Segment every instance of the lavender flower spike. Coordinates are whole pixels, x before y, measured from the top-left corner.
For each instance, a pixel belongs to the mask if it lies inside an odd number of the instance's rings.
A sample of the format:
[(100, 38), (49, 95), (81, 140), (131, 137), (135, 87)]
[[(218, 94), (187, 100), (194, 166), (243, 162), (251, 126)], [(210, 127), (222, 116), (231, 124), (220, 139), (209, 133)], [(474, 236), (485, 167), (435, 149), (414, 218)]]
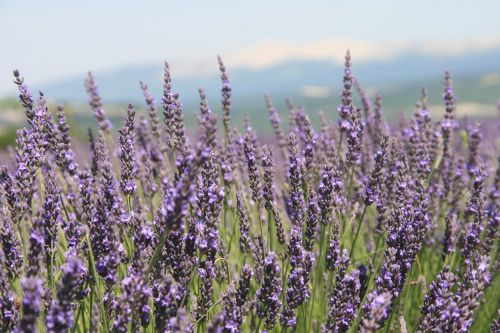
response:
[(221, 88), (222, 99), (223, 119), (223, 123), (226, 135), (226, 140), (229, 141), (230, 131), (229, 127), (231, 118), (230, 114), (231, 108), (231, 94), (232, 90), (228, 75), (226, 69), (220, 56), (218, 56), (218, 61), (219, 67), (221, 74), (222, 87)]
[(297, 149), (297, 140), (294, 132), (290, 132), (289, 139), (289, 164), (288, 179), (290, 186), (290, 196), (288, 205), (291, 212), (290, 217), (293, 225), (302, 225), (304, 222), (305, 205), (302, 186), (303, 175), (302, 174), (302, 162), (299, 158), (299, 155)]
[(250, 131), (245, 134), (244, 141), (244, 152), (248, 175), (250, 188), (252, 192), (252, 199), (254, 203), (259, 204), (261, 200), (261, 190), (262, 186), (260, 181), (261, 177), (258, 168), (256, 153), (256, 148), (253, 140), (253, 136)]
[(258, 302), (257, 307), (257, 314), (259, 317), (264, 319), (264, 323), (266, 330), (272, 329), (275, 325), (276, 321), (281, 305), (280, 295), (282, 290), (281, 283), (281, 271), (280, 267), (276, 262), (276, 256), (274, 252), (270, 252), (264, 261), (264, 279), (261, 287), (256, 294), (256, 298)]
[(340, 119), (338, 120), (340, 129), (343, 133), (344, 132), (350, 129), (350, 119), (352, 116), (354, 111), (352, 103), (352, 86), (353, 80), (351, 70), (351, 59), (350, 52), (351, 51), (347, 50), (345, 58), (345, 62), (343, 82), (344, 86), (341, 98), (342, 100), (341, 104), (338, 109)]
[(135, 134), (134, 130), (135, 126), (135, 111), (130, 103), (127, 110), (127, 114), (122, 127), (119, 131), (120, 135), (119, 139), (120, 145), (121, 178), (120, 187), (122, 192), (126, 195), (131, 195), (135, 193), (137, 189), (135, 178), (137, 172), (136, 167), (135, 144)]
[(278, 112), (276, 108), (273, 104), (269, 96), (265, 94), (264, 98), (269, 111), (269, 118), (275, 134), (276, 139), (280, 148), (281, 156), (284, 160), (286, 158), (287, 143), (285, 135), (281, 126), (281, 120)]
[(387, 163), (386, 158), (386, 153), (388, 141), (388, 137), (383, 137), (380, 144), (380, 148), (375, 154), (374, 161), (375, 159), (375, 164), (371, 172), (369, 181), (368, 185), (365, 190), (365, 203), (367, 206), (372, 204), (378, 201), (379, 194), (384, 180), (383, 177), (383, 169)]
[(97, 120), (100, 129), (105, 132), (109, 133), (112, 127), (111, 123), (104, 113), (103, 104), (101, 98), (99, 94), (97, 85), (94, 80), (94, 78), (91, 72), (88, 72), (88, 75), (85, 81), (85, 87), (90, 99), (89, 104), (94, 113), (94, 115)]
[(84, 282), (84, 278), (86, 274), (86, 268), (77, 256), (70, 256), (65, 264), (61, 268), (63, 275), (58, 287), (57, 295), (57, 299), (52, 301), (46, 320), (47, 332), (52, 333), (58, 333), (67, 332), (74, 326), (74, 315), (73, 311), (74, 307), (74, 302), (82, 296), (82, 289)]
[(175, 110), (177, 106), (175, 99), (175, 94), (172, 90), (170, 71), (169, 63), (165, 61), (164, 66), (163, 92), (162, 103), (164, 119), (165, 131), (167, 135), (166, 139), (168, 147), (172, 148), (174, 143), (174, 126)]
[(15, 305), (15, 298), (14, 293), (10, 289), (10, 285), (7, 274), (8, 273), (5, 261), (4, 253), (0, 247), (0, 331), (4, 331), (6, 332), (14, 326), (18, 318), (18, 310)]
[(417, 331), (418, 333), (429, 332), (434, 332), (445, 331), (449, 328), (451, 321), (457, 319), (449, 315), (451, 309), (456, 308), (456, 304), (454, 300), (452, 291), (458, 278), (450, 271), (448, 266), (445, 266), (437, 277), (436, 280), (431, 283), (429, 292), (427, 294), (424, 299), (424, 303), (420, 310), (423, 315), (420, 321)]
[(266, 144), (262, 151), (262, 165), (264, 173), (263, 178), (263, 186), (262, 191), (264, 199), (264, 203), (265, 207), (272, 215), (275, 223), (278, 241), (282, 244), (286, 243), (285, 242), (285, 236), (283, 227), (279, 213), (276, 207), (275, 198), (275, 189), (273, 173), (273, 156), (272, 151)]
[(69, 133), (69, 127), (67, 123), (65, 118), (64, 109), (62, 105), (58, 105), (57, 110), (58, 125), (59, 137), (59, 141), (57, 145), (58, 154), (57, 161), (60, 166), (64, 168), (68, 171), (71, 176), (75, 175), (77, 171), (78, 165), (75, 160), (75, 155), (71, 147), (71, 141)]
[(18, 333), (33, 332), (37, 332), (36, 323), (38, 317), (42, 311), (43, 307), (42, 300), (43, 293), (42, 282), (40, 279), (32, 277), (34, 278), (25, 278), (21, 281), (21, 285), (24, 294), (22, 304), (22, 317), (17, 326), (13, 332)]
[(3, 212), (0, 212), (0, 251), (3, 257), (0, 263), (5, 267), (9, 278), (13, 278), (19, 274), (23, 265), (23, 256), (21, 250), (21, 245), (14, 230), (14, 226), (8, 212), (7, 207), (3, 206)]
[(148, 89), (148, 85), (141, 81), (140, 86), (144, 96), (147, 107), (148, 114), (150, 118), (151, 122), (151, 129), (152, 133), (157, 140), (160, 140), (160, 128), (159, 130), (160, 122), (156, 106), (155, 100), (153, 96)]
[(364, 316), (361, 322), (360, 333), (370, 333), (374, 332), (382, 327), (385, 320), (389, 314), (389, 308), (391, 303), (392, 297), (390, 293), (386, 292), (379, 294), (375, 292), (368, 295), (364, 306), (363, 307)]
[(359, 295), (360, 287), (359, 274), (359, 270), (354, 270), (347, 276), (345, 270), (336, 271), (336, 285), (330, 297), (329, 302), (328, 321), (326, 327), (328, 332), (346, 332), (351, 325), (352, 321), (356, 318), (360, 300)]
[(240, 194), (236, 192), (236, 202), (237, 212), (239, 219), (239, 225), (240, 233), (239, 246), (240, 250), (244, 253), (248, 253), (250, 248), (250, 240), (249, 231), (250, 227), (249, 218), (245, 203), (243, 201)]
[(19, 70), (14, 70), (13, 73), (15, 78), (14, 82), (18, 87), (19, 93), (20, 91), (19, 98), (23, 107), (24, 107), (26, 116), (29, 123), (33, 122), (34, 114), (34, 102), (33, 97), (30, 91), (24, 82), (24, 78), (20, 76)]

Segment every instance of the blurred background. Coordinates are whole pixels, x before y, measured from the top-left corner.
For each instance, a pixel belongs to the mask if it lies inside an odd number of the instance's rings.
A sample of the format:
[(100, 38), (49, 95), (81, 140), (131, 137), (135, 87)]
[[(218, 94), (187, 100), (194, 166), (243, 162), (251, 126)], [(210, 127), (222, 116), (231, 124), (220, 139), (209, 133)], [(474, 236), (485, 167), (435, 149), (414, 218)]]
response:
[(241, 125), (244, 114), (249, 114), (253, 126), (263, 133), (270, 131), (263, 95), (268, 93), (285, 118), (285, 98), (289, 97), (297, 104), (303, 104), (315, 122), (317, 110), (323, 110), (328, 117), (336, 118), (342, 84), (343, 58), (347, 49), (351, 51), (354, 75), (372, 97), (378, 91), (382, 96), (385, 115), (395, 122), (401, 115), (413, 113), (422, 86), (429, 90), (429, 108), (434, 116), (442, 115), (443, 72), (448, 69), (452, 72), (457, 94), (459, 115), (474, 118), (492, 117), (497, 114), (496, 103), (500, 96), (500, 4), (499, 0), (457, 1), (402, 1), (390, 0), (368, 1), (269, 1), (259, 0), (240, 2), (225, 0), (203, 1), (96, 1), (14, 1), (0, 0), (0, 30), (2, 45), (0, 60), (0, 147), (15, 141), (15, 129), (24, 124), (24, 117), (13, 81), (12, 70), (18, 68), (33, 93), (43, 91), (53, 106), (57, 101), (65, 104), (75, 135), (83, 137), (87, 127), (96, 127), (83, 84), (87, 71), (93, 72), (106, 106), (106, 113), (117, 124), (128, 102), (140, 109), (144, 107), (138, 80), (146, 81), (159, 103), (161, 99), (163, 60), (169, 60), (174, 90), (178, 91), (185, 108), (187, 125), (194, 124), (198, 110), (198, 87), (205, 87), (212, 109), (220, 114), (220, 80), (216, 58), (220, 53), (228, 69), (233, 89), (233, 120)]

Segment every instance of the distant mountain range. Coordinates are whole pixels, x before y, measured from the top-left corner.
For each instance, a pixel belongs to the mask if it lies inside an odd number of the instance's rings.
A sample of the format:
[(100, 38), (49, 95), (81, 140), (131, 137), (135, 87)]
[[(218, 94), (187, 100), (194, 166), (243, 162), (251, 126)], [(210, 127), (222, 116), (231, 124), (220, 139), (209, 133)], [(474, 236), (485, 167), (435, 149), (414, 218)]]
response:
[[(499, 116), (495, 106), (500, 98), (500, 48), (492, 51), (450, 57), (428, 56), (407, 54), (390, 60), (359, 62), (353, 57), (353, 73), (372, 98), (376, 92), (381, 92), (386, 119), (394, 122), (403, 114), (411, 114), (415, 109), (415, 103), (420, 97), (421, 88), (426, 87), (429, 93), (428, 104), (432, 115), (441, 118), (445, 108), (442, 100), (444, 71), (449, 69), (452, 73), (458, 103), (457, 110), (459, 117), (465, 115), (476, 118)], [(323, 110), (327, 118), (334, 119), (338, 116), (337, 108), (340, 102), (339, 96), (342, 88), (343, 65), (326, 61), (290, 61), (258, 70), (238, 67), (228, 69), (233, 89), (232, 108), (233, 125), (242, 126), (244, 116), (249, 114), (253, 126), (263, 133), (272, 132), (268, 119), (268, 112), (264, 102), (264, 94), (270, 95), (282, 118), (284, 126), (288, 123), (285, 102), (287, 96), (297, 105), (304, 105), (314, 125), (318, 125), (318, 110)], [(158, 104), (161, 100), (163, 71), (162, 64), (158, 64), (119, 68), (114, 70), (93, 72), (105, 104), (105, 113), (118, 129), (127, 103), (133, 103), (136, 108), (144, 108), (143, 96), (139, 86), (140, 79), (148, 84)], [(64, 102), (73, 130), (85, 139), (87, 127), (95, 128), (95, 120), (88, 104), (83, 82), (86, 74), (30, 87), (33, 92), (40, 90), (50, 99), (51, 109), (55, 108), (53, 101)], [(204, 70), (197, 75), (176, 75), (176, 68), (172, 67), (173, 90), (179, 92), (184, 106), (186, 125), (190, 128), (194, 128), (199, 107), (198, 88), (205, 87), (211, 108), (220, 116), (220, 80), (217, 63), (213, 61), (214, 72)], [(15, 97), (0, 99), (0, 145), (14, 142), (16, 130), (24, 120), (19, 101)], [(360, 105), (357, 94), (354, 93), (356, 105)]]
[[(427, 83), (442, 81), (443, 72), (449, 68), (458, 83), (460, 78), (470, 79), (493, 73), (500, 73), (500, 49), (480, 53), (473, 53), (450, 57), (405, 54), (395, 59), (357, 63), (354, 55), (353, 60), (353, 73), (367, 89), (381, 91), (390, 94), (397, 93), (402, 87), (419, 87)], [(233, 88), (234, 102), (245, 101), (258, 97), (260, 102), (264, 93), (279, 97), (288, 96), (309, 97), (307, 87), (320, 87), (322, 94), (318, 97), (336, 98), (341, 88), (342, 75), (342, 66), (328, 61), (293, 61), (257, 70), (242, 68), (228, 68)], [(99, 72), (94, 72), (102, 97), (108, 103), (142, 102), (142, 96), (139, 86), (139, 80), (146, 82), (159, 102), (161, 96), (162, 78), (162, 64), (158, 63)], [(209, 99), (213, 103), (218, 102), (220, 85), (219, 74), (214, 71), (212, 75), (202, 74), (198, 77), (176, 77), (173, 67), (173, 87), (181, 96), (182, 101), (189, 105), (197, 102), (197, 90), (200, 86), (206, 89)], [(80, 77), (73, 77), (40, 85), (36, 88), (42, 90), (48, 97), (61, 101), (73, 102), (86, 100), (83, 82), (85, 73)], [(493, 101), (500, 96), (500, 91), (498, 91)], [(218, 66), (214, 60), (214, 70)], [(414, 95), (418, 97), (418, 88)], [(481, 102), (486, 102), (483, 95)]]

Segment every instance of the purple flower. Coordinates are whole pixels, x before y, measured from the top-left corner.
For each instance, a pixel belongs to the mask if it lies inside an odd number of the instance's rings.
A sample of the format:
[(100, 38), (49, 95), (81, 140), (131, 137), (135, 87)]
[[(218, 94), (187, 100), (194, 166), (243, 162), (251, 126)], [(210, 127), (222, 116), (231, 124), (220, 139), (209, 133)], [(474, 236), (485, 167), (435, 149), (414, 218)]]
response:
[(441, 164), (441, 175), (444, 188), (444, 196), (446, 197), (450, 191), (450, 187), (452, 170), (452, 137), (453, 131), (456, 127), (455, 118), (455, 99), (451, 77), (449, 72), (445, 71), (445, 92), (443, 96), (445, 102), (446, 110), (444, 118), (441, 122), (441, 129), (443, 140), (443, 153)]
[(22, 310), (22, 316), (17, 326), (13, 331), (17, 333), (26, 332), (37, 332), (36, 325), (36, 321), (43, 309), (43, 305), (42, 301), (43, 293), (42, 282), (40, 279), (33, 277), (29, 278), (23, 278), (21, 281), (21, 286), (23, 291)]
[(290, 194), (288, 202), (288, 208), (290, 212), (290, 218), (293, 225), (302, 225), (305, 221), (304, 217), (305, 213), (305, 205), (302, 187), (303, 174), (302, 173), (302, 163), (299, 157), (297, 149), (297, 140), (294, 132), (291, 132), (289, 136), (289, 164), (288, 179), (290, 187)]
[(221, 57), (219, 55), (217, 59), (218, 60), (219, 68), (221, 73), (221, 77), (222, 85), (221, 89), (222, 101), (221, 99), (223, 114), (223, 123), (226, 135), (226, 140), (229, 141), (230, 132), (229, 127), (231, 118), (230, 114), (231, 108), (231, 96), (232, 90), (230, 81)]
[(383, 169), (386, 163), (386, 153), (388, 138), (383, 136), (380, 143), (380, 149), (375, 154), (374, 161), (375, 159), (375, 164), (371, 172), (369, 182), (365, 190), (365, 204), (370, 205), (378, 200), (378, 197), (384, 180), (383, 177)]
[(330, 164), (326, 164), (323, 168), (320, 185), (319, 184), (318, 193), (319, 195), (318, 204), (320, 211), (320, 215), (319, 220), (322, 225), (327, 225), (333, 223), (332, 210), (335, 203), (335, 194), (337, 189), (335, 185), (341, 188), (342, 183), (337, 183), (334, 175), (333, 168)]
[[(7, 212), (2, 212), (0, 215), (0, 252), (2, 252), (2, 257), (1, 263), (6, 270), (9, 278), (14, 278), (20, 273), (23, 263), (23, 256), (21, 250), (21, 245), (17, 236), (14, 230), (14, 226)], [(7, 210), (6, 206), (3, 210)]]
[(389, 314), (389, 309), (392, 301), (392, 297), (390, 293), (386, 292), (380, 294), (373, 292), (368, 295), (363, 308), (363, 316), (361, 321), (360, 332), (363, 333), (370, 333), (374, 332), (382, 327)]
[(90, 99), (88, 104), (90, 105), (95, 117), (97, 120), (100, 130), (109, 133), (112, 128), (112, 124), (111, 123), (104, 113), (103, 104), (101, 98), (99, 94), (97, 85), (94, 80), (94, 78), (91, 72), (88, 72), (88, 75), (85, 81), (85, 87)]
[[(364, 118), (368, 126), (370, 123), (371, 117), (371, 107), (372, 107), (370, 98), (359, 82), (360, 81), (355, 78), (353, 78), (354, 83), (360, 97), (361, 102), (363, 107), (364, 114)], [(370, 126), (367, 128), (370, 129)]]
[(66, 121), (64, 113), (64, 109), (62, 105), (58, 105), (58, 110), (57, 114), (58, 122), (58, 133), (59, 131), (58, 143), (56, 147), (58, 155), (57, 157), (57, 161), (59, 165), (69, 172), (70, 175), (75, 175), (77, 171), (78, 165), (75, 160), (75, 155), (71, 147), (71, 139), (69, 133), (69, 127)]
[(443, 245), (443, 252), (442, 254), (443, 258), (450, 254), (454, 253), (456, 249), (457, 238), (458, 234), (458, 228), (459, 226), (457, 213), (451, 210), (450, 210), (445, 219), (445, 231), (444, 236), (442, 241)]
[(422, 316), (418, 327), (417, 332), (443, 331), (447, 331), (455, 318), (450, 315), (450, 310), (456, 309), (457, 305), (453, 296), (453, 289), (457, 281), (457, 277), (451, 272), (448, 266), (445, 266), (430, 286), (429, 291), (425, 296), (423, 305), (420, 309)]
[(258, 169), (258, 164), (256, 154), (256, 149), (252, 134), (249, 130), (245, 135), (244, 140), (244, 149), (245, 161), (247, 168), (248, 175), (250, 188), (252, 192), (252, 199), (254, 203), (259, 204), (261, 200), (261, 190), (262, 186), (260, 181), (261, 177), (260, 172)]
[(167, 135), (166, 142), (168, 147), (173, 148), (174, 143), (175, 119), (175, 114), (177, 105), (175, 99), (176, 94), (172, 90), (170, 71), (169, 65), (165, 60), (164, 66), (163, 89), (162, 104), (163, 110), (165, 131)]
[(241, 309), (236, 305), (235, 300), (235, 291), (233, 285), (229, 285), (223, 297), (223, 309), (221, 313), (216, 317), (214, 322), (212, 322), (208, 328), (208, 332), (218, 332), (239, 333), (242, 322), (242, 318)]
[(14, 213), (12, 217), (16, 221), (22, 219), (23, 215), (28, 209), (35, 189), (33, 185), (36, 172), (39, 163), (42, 157), (39, 147), (34, 140), (33, 132), (24, 128), (17, 131), (16, 148), (16, 154), (15, 158), (16, 162), (16, 171), (14, 175), (15, 185), (14, 193), (16, 194), (17, 199), (15, 203), (16, 208), (11, 211)]
[(180, 152), (186, 153), (188, 149), (186, 142), (182, 105), (179, 100), (179, 95), (172, 90), (170, 71), (169, 65), (166, 61), (164, 64), (164, 87), (162, 101), (164, 119), (165, 131), (167, 135), (167, 146)]
[(348, 167), (351, 167), (357, 163), (359, 159), (363, 140), (363, 135), (364, 125), (361, 116), (361, 110), (357, 107), (351, 115), (350, 124), (347, 130), (347, 142), (348, 146), (346, 154), (346, 163)]
[(151, 131), (154, 136), (159, 142), (161, 145), (160, 135), (160, 131), (159, 127), (160, 125), (160, 121), (157, 110), (155, 100), (152, 94), (149, 92), (148, 87), (144, 82), (140, 81), (140, 86), (144, 96), (147, 108), (148, 114), (150, 118), (151, 122)]
[(240, 250), (244, 253), (248, 253), (250, 246), (250, 237), (249, 232), (250, 226), (248, 213), (246, 208), (246, 204), (243, 201), (240, 194), (236, 192), (236, 204), (237, 212), (239, 219), (239, 225), (240, 233), (239, 243)]
[(27, 263), (26, 273), (28, 277), (35, 276), (40, 274), (41, 266), (40, 264), (44, 262), (45, 241), (43, 227), (43, 220), (42, 222), (39, 212), (33, 222), (29, 237), (29, 250), (28, 254)]
[(249, 265), (244, 265), (241, 272), (239, 279), (238, 286), (236, 293), (236, 303), (238, 307), (240, 307), (243, 313), (243, 307), (248, 301), (248, 297), (250, 293), (251, 284), (251, 280), (253, 276), (253, 271)]
[(352, 99), (352, 91), (351, 93), (352, 85), (352, 79), (353, 81), (351, 70), (351, 59), (350, 52), (351, 51), (347, 50), (345, 58), (345, 62), (343, 82), (344, 87), (341, 98), (342, 100), (341, 104), (338, 109), (339, 115), (340, 115), (339, 124), (341, 131), (345, 131), (349, 129), (346, 125), (350, 123), (348, 120), (352, 116), (353, 112)]
[(494, 333), (499, 333), (500, 331), (500, 308), (497, 312), (497, 316), (496, 319), (494, 319), (491, 325), (491, 332)]
[(158, 332), (164, 332), (172, 329), (171, 321), (175, 319), (178, 315), (178, 311), (180, 303), (182, 300), (183, 290), (173, 281), (169, 275), (168, 275), (160, 280), (156, 281), (153, 286), (154, 311), (155, 315), (155, 327)]
[(482, 222), (484, 213), (483, 210), (484, 203), (483, 198), (482, 191), (485, 179), (485, 176), (482, 170), (477, 170), (473, 185), (473, 191), (467, 204), (466, 210), (464, 214), (464, 217), (467, 222), (465, 226), (465, 233), (463, 236), (461, 253), (466, 262), (470, 260), (471, 257), (475, 255), (475, 252), (478, 248), (480, 241), (480, 234), (482, 230)]
[(304, 142), (305, 148), (303, 153), (304, 157), (304, 165), (306, 174), (306, 178), (311, 178), (312, 173), (311, 169), (313, 166), (316, 154), (316, 136), (313, 129), (308, 116), (306, 115), (304, 119)]
[(473, 177), (479, 167), (480, 158), (479, 153), (479, 146), (483, 138), (483, 134), (481, 130), (481, 124), (477, 124), (469, 129), (467, 134), (469, 150), (469, 155), (467, 163), (467, 170), (469, 174), (469, 177)]
[(273, 218), (275, 224), (278, 241), (283, 245), (286, 241), (283, 227), (279, 213), (276, 206), (275, 197), (275, 189), (273, 171), (273, 156), (272, 151), (266, 144), (262, 151), (262, 167), (264, 172), (263, 177), (263, 181), (262, 192), (264, 200), (264, 205), (266, 209), (270, 212)]
[(304, 248), (308, 251), (312, 251), (315, 243), (316, 239), (318, 220), (317, 211), (318, 213), (318, 206), (316, 202), (314, 191), (310, 188), (308, 191), (309, 195), (309, 201), (307, 213), (306, 228), (304, 232)]
[(281, 156), (284, 160), (288, 157), (286, 155), (287, 147), (287, 141), (285, 135), (281, 126), (281, 120), (278, 112), (268, 95), (265, 95), (264, 98), (269, 111), (269, 119), (272, 127), (274, 131), (277, 142), (280, 148)]
[(199, 88), (200, 102), (200, 116), (199, 120), (200, 132), (200, 141), (203, 141), (214, 150), (216, 146), (217, 142), (216, 138), (217, 128), (217, 119), (209, 105), (206, 96), (204, 89)]
[(8, 268), (5, 261), (4, 253), (0, 247), (0, 323), (1, 321), (0, 328), (6, 330), (12, 329), (17, 321), (19, 315), (18, 310), (15, 305), (15, 297), (14, 293), (10, 290), (10, 284), (8, 278)]
[(62, 277), (57, 289), (57, 298), (52, 301), (46, 320), (47, 332), (67, 332), (74, 326), (74, 302), (82, 297), (82, 289), (84, 282), (84, 278), (86, 274), (86, 269), (78, 257), (74, 256), (70, 256), (65, 264), (61, 267)]
[(290, 240), (288, 246), (288, 253), (291, 270), (288, 279), (286, 294), (286, 305), (283, 309), (280, 320), (281, 324), (287, 327), (292, 327), (286, 325), (295, 325), (296, 321), (294, 311), (297, 308), (309, 298), (310, 292), (308, 284), (309, 283), (310, 273), (314, 260), (314, 259), (311, 253), (304, 250), (302, 246), (302, 229), (300, 225), (293, 225), (290, 234)]
[(341, 258), (342, 253), (339, 242), (337, 238), (338, 237), (332, 237), (327, 251), (326, 260), (327, 268), (332, 271), (336, 270), (336, 266)]
[(21, 77), (19, 72), (16, 68), (13, 72), (15, 78), (14, 82), (18, 87), (19, 93), (19, 98), (23, 107), (24, 107), (26, 116), (30, 124), (33, 119), (34, 115), (33, 111), (34, 103), (32, 95), (27, 85), (25, 85), (23, 76)]
[(99, 157), (99, 164), (101, 177), (99, 183), (100, 189), (93, 198), (90, 225), (90, 240), (98, 274), (103, 277), (108, 285), (115, 284), (117, 267), (120, 262), (120, 253), (121, 245), (119, 241), (116, 225), (122, 213), (120, 197), (116, 188), (116, 181), (112, 172), (108, 154), (102, 133), (100, 132), (97, 150)]
[(280, 267), (276, 262), (275, 252), (270, 252), (266, 258), (265, 257), (263, 271), (264, 275), (261, 287), (256, 294), (256, 298), (258, 302), (257, 307), (257, 314), (259, 317), (264, 319), (264, 323), (266, 330), (272, 329), (275, 325), (276, 321), (281, 305), (280, 295), (282, 290), (281, 283), (281, 271)]
[(459, 282), (458, 289), (455, 295), (456, 301), (458, 308), (458, 318), (450, 323), (455, 327), (453, 331), (462, 332), (467, 332), (470, 328), (473, 322), (474, 317), (474, 313), (480, 304), (480, 300), (484, 293), (484, 291), (491, 281), (491, 277), (488, 269), (489, 267), (490, 257), (482, 255), (484, 256), (474, 257), (467, 265), (463, 280), (464, 281)]
[(135, 268), (131, 268), (127, 277), (122, 280), (124, 291), (120, 301), (117, 305), (115, 320), (113, 324), (113, 330), (116, 332), (128, 332), (127, 325), (130, 322), (133, 331), (138, 331), (140, 326), (145, 327), (149, 325), (150, 317), (150, 313), (149, 300), (152, 295), (152, 291), (145, 278), (145, 265)]
[(353, 270), (350, 275), (346, 275), (345, 270), (336, 272), (336, 285), (329, 298), (329, 303), (328, 320), (326, 326), (327, 330), (333, 332), (344, 332), (348, 330), (353, 320), (357, 318), (357, 313), (360, 301), (360, 297), (359, 293), (360, 289), (359, 274), (358, 270)]
[(215, 268), (214, 264), (210, 261), (203, 261), (200, 265), (197, 272), (200, 279), (200, 293), (196, 304), (195, 317), (197, 321), (205, 319), (208, 311), (212, 305), (212, 297), (214, 292), (213, 285), (214, 280), (216, 276)]
[(119, 130), (120, 136), (119, 140), (120, 144), (120, 149), (121, 175), (120, 188), (123, 193), (128, 196), (133, 194), (137, 191), (137, 186), (135, 182), (135, 177), (137, 172), (136, 167), (135, 144), (135, 137), (134, 133), (135, 121), (135, 111), (130, 103), (127, 110), (127, 115), (124, 121), (123, 127)]
[[(49, 170), (45, 179), (45, 189), (43, 211), (41, 218), (42, 225), (44, 236), (45, 255), (48, 264), (54, 255), (57, 249), (57, 237), (58, 229), (62, 224), (62, 216), (61, 214), (62, 210), (60, 196), (60, 192), (55, 183), (54, 175)], [(50, 263), (50, 267), (53, 263)]]

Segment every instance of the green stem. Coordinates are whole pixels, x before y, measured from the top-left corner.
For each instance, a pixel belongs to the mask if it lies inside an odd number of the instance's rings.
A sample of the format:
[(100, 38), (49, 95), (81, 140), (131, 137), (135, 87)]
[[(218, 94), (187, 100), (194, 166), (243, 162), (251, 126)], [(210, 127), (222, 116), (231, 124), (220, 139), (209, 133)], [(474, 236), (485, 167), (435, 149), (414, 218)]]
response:
[(260, 318), (259, 316), (259, 320), (256, 327), (255, 332), (258, 333), (259, 331), (262, 320), (261, 316)]
[(259, 222), (260, 234), (262, 240), (262, 244), (263, 248), (264, 258), (266, 255), (266, 251), (264, 239), (263, 227), (263, 223), (262, 219), (260, 215), (260, 203), (258, 202), (256, 203), (257, 217)]
[(268, 226), (269, 242), (270, 250), (272, 251), (274, 250), (273, 227), (273, 219), (272, 214), (270, 210), (268, 210), (268, 217), (267, 222), (268, 220)]
[(388, 323), (387, 324), (386, 328), (385, 333), (388, 333), (389, 332), (392, 321), (393, 316), (394, 312), (394, 308), (391, 312)]
[[(72, 326), (71, 332), (74, 333), (76, 330), (77, 325), (81, 314), (82, 313), (83, 305), (83, 301), (80, 301), (79, 304), (78, 311), (74, 321), (73, 328)], [(85, 318), (83, 319), (84, 325), (83, 323), (85, 332)]]
[[(90, 296), (90, 300), (89, 317), (89, 327), (91, 327), (93, 323), (92, 322), (93, 303), (93, 301), (94, 287), (95, 286), (91, 285)], [(98, 323), (94, 323), (97, 324), (98, 326)]]
[(353, 252), (356, 244), (363, 220), (365, 216), (367, 209), (367, 207), (369, 206), (365, 205), (360, 219), (358, 222), (358, 225), (354, 240), (353, 241), (353, 242), (349, 256), (350, 257), (352, 258)]
[(164, 232), (160, 237), (157, 245), (153, 254), (152, 258), (149, 263), (148, 268), (148, 272), (147, 276), (149, 276), (153, 269), (156, 265), (160, 258), (161, 254), (166, 242), (167, 233), (165, 230)]
[(338, 145), (337, 149), (337, 153), (340, 157), (342, 143), (343, 139), (343, 137), (344, 131), (341, 131)]
[(321, 228), (320, 245), (320, 249), (317, 268), (316, 277), (315, 287), (313, 288), (312, 293), (310, 304), (309, 319), (309, 324), (308, 331), (311, 331), (312, 319), (314, 307), (315, 298), (316, 294), (316, 290), (321, 288), (320, 284), (322, 272), (323, 272), (322, 268), (324, 260), (323, 255), (325, 245), (326, 231), (326, 226), (322, 224)]

